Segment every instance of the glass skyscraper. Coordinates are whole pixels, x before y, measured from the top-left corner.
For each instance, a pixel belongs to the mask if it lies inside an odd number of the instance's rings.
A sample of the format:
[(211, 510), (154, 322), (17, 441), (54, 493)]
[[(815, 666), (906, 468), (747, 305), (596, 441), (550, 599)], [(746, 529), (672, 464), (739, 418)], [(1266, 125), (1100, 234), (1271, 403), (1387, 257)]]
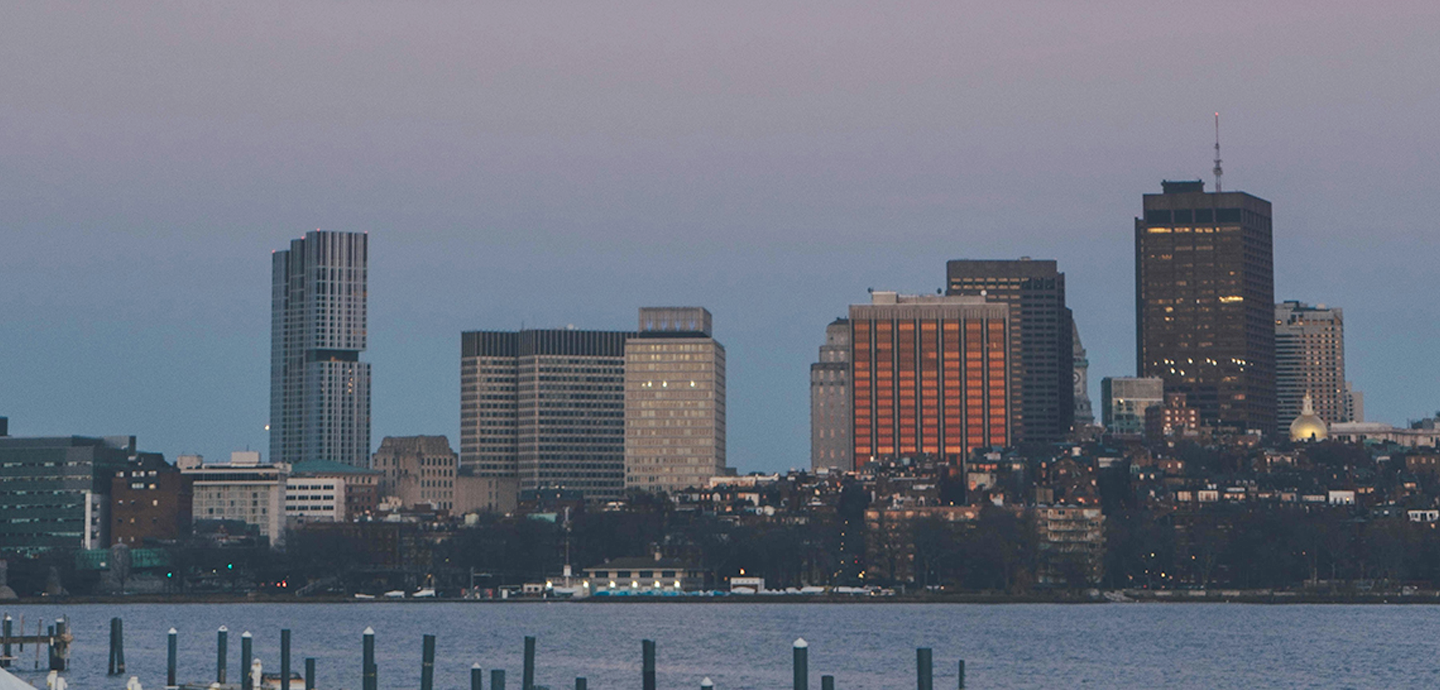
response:
[(358, 359), (366, 346), (367, 234), (317, 230), (291, 242), (290, 249), (272, 253), (272, 346), (270, 436), (270, 461), (285, 463), (320, 460), (368, 468), (370, 461), (370, 365)]

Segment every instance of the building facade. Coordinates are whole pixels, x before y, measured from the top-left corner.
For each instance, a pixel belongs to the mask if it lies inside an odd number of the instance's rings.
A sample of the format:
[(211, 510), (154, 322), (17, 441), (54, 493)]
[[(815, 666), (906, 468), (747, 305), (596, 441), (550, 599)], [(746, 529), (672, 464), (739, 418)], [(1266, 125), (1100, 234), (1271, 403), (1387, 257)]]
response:
[(1107, 377), (1102, 379), (1102, 424), (1110, 434), (1140, 436), (1145, 433), (1145, 423), (1147, 409), (1164, 405), (1164, 382), (1161, 378)]
[(461, 382), (461, 465), (469, 475), (516, 480), (520, 489), (573, 488), (593, 498), (617, 498), (623, 495), (625, 458), (625, 347), (633, 332), (566, 330), (479, 331), (462, 333)]
[(1275, 306), (1276, 386), (1277, 426), (1287, 429), (1291, 421), (1301, 414), (1304, 397), (1309, 394), (1312, 400), (1314, 414), (1328, 424), (1351, 421), (1345, 369), (1343, 313), (1341, 309), (1310, 305), (1295, 301), (1285, 301)]
[(1076, 326), (1072, 317), (1073, 369), (1073, 393), (1074, 409), (1073, 424), (1074, 428), (1094, 426), (1095, 420), (1088, 385), (1088, 355), (1082, 343)]
[(947, 294), (975, 296), (1006, 304), (1010, 310), (1009, 318), (1011, 435), (1013, 442), (1056, 443), (1067, 437), (1074, 423), (1074, 353), (1072, 316), (1066, 305), (1065, 278), (1053, 260), (1034, 260), (1024, 257), (1019, 260), (954, 260), (947, 262)]
[(193, 508), (193, 494), (190, 479), (182, 474), (178, 467), (167, 462), (159, 454), (141, 453), (128, 462), (123, 469), (117, 470), (112, 478), (110, 496), (110, 544), (123, 544), (132, 548), (144, 546), (147, 541), (173, 541), (189, 535)]
[(1163, 193), (1143, 196), (1143, 216), (1135, 219), (1137, 366), (1138, 376), (1163, 378), (1166, 390), (1182, 393), (1199, 412), (1203, 424), (1232, 434), (1253, 431), (1273, 433), (1276, 427), (1273, 249), (1270, 202), (1242, 192), (1206, 193), (1202, 181), (1164, 182)]
[(978, 296), (900, 295), (894, 292), (875, 291), (870, 303), (849, 306), (852, 350), (852, 413), (855, 468), (873, 461), (932, 454), (959, 464), (971, 449), (1007, 445), (1011, 444), (1010, 367), (1011, 339), (1009, 329), (1010, 306)]
[(698, 307), (653, 307), (640, 309), (640, 332), (625, 344), (624, 395), (624, 454), (625, 487), (649, 491), (672, 491), (706, 485), (710, 477), (722, 474), (726, 465), (726, 367), (724, 347), (712, 337), (712, 317), (708, 310)]
[[(204, 464), (198, 456), (181, 457), (180, 470), (192, 483), (194, 521), (238, 521), (254, 527), (259, 537), (275, 547), (283, 545), (285, 536), (285, 497), (289, 466), (284, 464), (261, 464), (258, 451), (234, 452), (229, 463)], [(186, 463), (186, 457), (194, 459)]]
[(380, 478), (384, 475), (379, 470), (363, 468), (343, 464), (317, 460), (298, 463), (292, 466), (286, 482), (285, 515), (290, 525), (319, 521), (348, 521), (375, 513), (378, 503)]
[(370, 364), (358, 360), (366, 347), (368, 235), (317, 230), (291, 242), (290, 249), (272, 253), (272, 331), (270, 429), (270, 457), (273, 462), (290, 464), (311, 460), (322, 460), (366, 467), (370, 456)]
[(110, 546), (110, 495), (113, 477), (136, 455), (135, 437), (8, 437), (0, 437), (0, 463), (4, 481), (0, 481), (0, 550), (33, 553), (58, 548), (98, 549)]
[(404, 508), (428, 503), (433, 509), (450, 511), (454, 506), (455, 482), (459, 468), (459, 459), (444, 436), (413, 436), (409, 437), (385, 437), (373, 458), (373, 469), (380, 471), (379, 490), (381, 497), (397, 497)]
[(850, 437), (852, 425), (850, 391), (850, 325), (848, 319), (836, 320), (827, 326), (824, 345), (820, 346), (819, 361), (810, 366), (811, 469), (818, 470), (824, 468), (850, 468), (854, 466), (853, 457), (854, 447)]

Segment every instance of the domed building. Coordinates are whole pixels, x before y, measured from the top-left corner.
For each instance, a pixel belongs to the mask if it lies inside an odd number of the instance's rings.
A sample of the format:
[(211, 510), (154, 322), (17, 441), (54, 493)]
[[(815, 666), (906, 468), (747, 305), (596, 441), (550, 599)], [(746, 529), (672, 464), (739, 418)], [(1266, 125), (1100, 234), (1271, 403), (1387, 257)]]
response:
[(1303, 400), (1303, 408), (1301, 414), (1292, 421), (1289, 429), (1291, 442), (1310, 441), (1322, 441), (1328, 439), (1328, 427), (1322, 419), (1314, 413), (1312, 396), (1307, 391)]

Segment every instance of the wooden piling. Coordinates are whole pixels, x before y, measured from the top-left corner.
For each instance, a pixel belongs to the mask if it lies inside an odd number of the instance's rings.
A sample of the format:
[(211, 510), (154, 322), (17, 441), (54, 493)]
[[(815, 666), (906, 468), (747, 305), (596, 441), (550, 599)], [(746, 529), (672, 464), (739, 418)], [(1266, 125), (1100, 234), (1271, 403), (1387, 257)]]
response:
[(932, 650), (929, 648), (917, 648), (916, 653), (917, 690), (933, 690), (933, 677)]
[(375, 633), (372, 627), (367, 627), (363, 633), (362, 668), (362, 690), (378, 690), (378, 674), (375, 665)]
[(803, 638), (799, 638), (793, 644), (793, 690), (808, 690), (808, 644)]
[(168, 632), (167, 649), (167, 675), (166, 688), (177, 688), (177, 639), (178, 633), (176, 629), (172, 627)]
[(965, 662), (962, 658), (958, 663), (958, 686), (959, 690), (964, 690), (965, 686)]
[(422, 666), (420, 686), (421, 690), (433, 690), (434, 676), (435, 644), (435, 636), (427, 634), (423, 636), (422, 645)]
[(12, 652), (12, 647), (9, 641), (13, 632), (13, 621), (10, 615), (6, 613), (3, 620), (3, 635), (6, 641), (3, 646), (3, 659), (0, 659), (0, 665), (7, 668), (11, 666)]
[(575, 690), (587, 690), (588, 686), (588, 680), (584, 677), (577, 677), (575, 680)]
[(534, 690), (535, 678), (535, 664), (536, 638), (531, 636), (524, 637), (524, 662), (522, 674), (522, 690)]
[(642, 640), (642, 690), (656, 690), (656, 643), (651, 640)]
[(315, 678), (316, 676), (316, 659), (312, 657), (308, 657), (304, 660), (305, 668), (305, 690), (316, 690)]
[(227, 684), (228, 640), (228, 627), (221, 625), (217, 632), (217, 650), (216, 673), (216, 682), (222, 685)]
[(829, 675), (822, 675), (821, 680), (821, 690), (834, 690), (834, 677)]
[(470, 683), (470, 690), (483, 690), (483, 671), (481, 667), (478, 663), (474, 663), (471, 668)]
[(123, 620), (118, 617), (112, 617), (111, 624), (109, 661), (107, 675), (114, 676), (123, 674), (125, 670), (125, 664), (123, 646)]
[(502, 670), (496, 669), (491, 671), (491, 690), (505, 690), (505, 672)]
[(280, 672), (281, 682), (280, 687), (284, 690), (289, 690), (291, 675), (291, 629), (281, 629), (281, 636), (280, 665)]
[(241, 637), (241, 653), (240, 666), (238, 667), (242, 688), (245, 690), (253, 690), (247, 687), (250, 683), (249, 679), (249, 671), (253, 657), (253, 639), (250, 631), (243, 631)]

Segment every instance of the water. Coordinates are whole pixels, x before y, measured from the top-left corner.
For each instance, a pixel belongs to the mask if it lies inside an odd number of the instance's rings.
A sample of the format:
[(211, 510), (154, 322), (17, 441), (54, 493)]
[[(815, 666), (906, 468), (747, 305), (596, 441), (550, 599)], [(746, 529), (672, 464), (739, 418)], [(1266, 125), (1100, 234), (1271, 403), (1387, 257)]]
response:
[[(317, 657), (319, 688), (358, 690), (362, 630), (369, 625), (376, 630), (381, 689), (415, 690), (419, 685), (422, 634), (437, 634), (436, 689), (468, 689), (470, 664), (479, 662), (485, 670), (505, 668), (510, 689), (520, 688), (524, 635), (538, 636), (538, 683), (559, 690), (583, 674), (595, 690), (639, 688), (641, 639), (658, 641), (658, 686), (662, 690), (698, 689), (701, 677), (711, 676), (719, 690), (790, 688), (791, 643), (799, 636), (810, 642), (810, 680), (816, 689), (822, 674), (835, 675), (839, 690), (890, 690), (914, 688), (914, 648), (933, 647), (937, 689), (955, 688), (956, 660), (966, 659), (968, 688), (1407, 688), (1440, 687), (1440, 609), (1430, 606), (1159, 604), (1037, 605), (523, 603), (373, 603), (357, 604), (230, 604), (11, 606), (4, 610), (32, 628), (37, 617), (70, 616), (76, 638), (68, 677), (74, 690), (120, 690), (126, 679), (105, 678), (110, 617), (121, 616), (125, 621), (127, 675), (137, 675), (149, 690), (164, 687), (167, 628), (180, 629), (180, 681), (195, 682), (214, 680), (216, 628), (229, 627), (230, 679), (237, 678), (241, 630), (250, 630), (267, 672), (278, 669), (279, 628), (292, 628), (292, 666), (301, 672), (305, 656)], [(20, 669), (32, 668), (34, 650), (27, 647)], [(21, 673), (32, 682), (42, 675)]]

